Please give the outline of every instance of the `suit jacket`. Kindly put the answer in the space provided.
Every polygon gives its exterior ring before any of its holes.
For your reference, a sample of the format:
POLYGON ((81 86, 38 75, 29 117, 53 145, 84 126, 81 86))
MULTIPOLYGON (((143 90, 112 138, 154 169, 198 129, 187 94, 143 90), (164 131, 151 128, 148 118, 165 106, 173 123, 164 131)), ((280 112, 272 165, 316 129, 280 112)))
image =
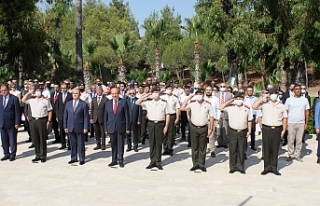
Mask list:
POLYGON ((56 113, 56 117, 57 117, 59 121, 63 121, 63 117, 66 103, 71 100, 72 100, 72 94, 68 92, 67 91, 67 95, 64 103, 63 100, 63 95, 61 91, 58 96, 58 98, 55 106, 56 108, 55 107, 56 113))
POLYGON ((104 114, 106 102, 109 100, 103 95, 101 99, 101 101, 99 105, 98 104, 98 98, 96 97, 92 99, 91 106, 91 111, 90 118, 94 120, 92 121, 95 123, 97 123, 97 122, 101 124, 104 123, 104 114))
POLYGON ((58 101, 58 98, 60 94, 60 91, 58 94, 56 102, 54 104, 54 98, 55 92, 54 92, 50 94, 50 102, 53 108, 53 113, 56 113, 56 105, 58 101))
POLYGON ((141 122, 142 120, 142 111, 141 106, 135 104, 135 102, 139 99, 135 97, 134 99, 133 97, 133 105, 131 102, 131 98, 126 98, 129 109, 130 123, 130 127, 138 124, 137 123, 137 122, 141 122))
MULTIPOLYGON (((229 92, 225 92, 225 101, 223 102, 226 102, 232 99, 233 98, 233 94, 229 92)), ((221 92, 217 92, 216 94, 215 92, 215 96, 219 99, 219 105, 220 103, 220 98, 221 92)))
POLYGON ((88 130, 89 128, 89 108, 86 102, 85 102, 80 99, 79 98, 77 106, 75 112, 73 106, 73 101, 68 101, 66 104, 63 119, 64 128, 67 128, 69 132, 83 132, 84 129, 88 130))
POLYGON ((290 99, 290 90, 289 90, 287 91, 283 94, 282 104, 283 103, 284 105, 286 101, 289 97, 290 99))
POLYGON ((315 111, 315 106, 320 99, 319 96, 317 98, 316 96, 313 100, 312 107, 312 111, 315 111))
POLYGON ((21 115, 19 100, 16 96, 9 94, 8 93, 9 97, 6 107, 4 108, 3 102, 4 98, 1 94, 0 97, 0 128, 14 128, 15 125, 20 125, 21 115))
POLYGON ((126 100, 126 99, 119 98, 118 102, 118 106, 116 114, 114 114, 113 108, 113 104, 114 100, 107 101, 106 103, 104 115, 104 125, 105 131, 112 134, 113 132, 125 133, 126 130, 130 130, 130 126, 129 107, 126 100))

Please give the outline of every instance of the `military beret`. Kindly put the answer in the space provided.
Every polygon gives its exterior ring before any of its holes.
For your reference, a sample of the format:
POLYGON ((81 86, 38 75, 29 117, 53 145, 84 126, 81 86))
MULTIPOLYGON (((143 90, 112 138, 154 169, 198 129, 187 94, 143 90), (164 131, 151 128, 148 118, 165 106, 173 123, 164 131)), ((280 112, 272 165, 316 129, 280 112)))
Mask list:
POLYGON ((171 84, 166 84, 166 87, 165 88, 173 87, 173 85, 171 84))
POLYGON ((175 80, 174 83, 175 84, 179 84, 179 80, 175 80))
POLYGON ((202 88, 200 88, 196 90, 195 94, 204 94, 204 89, 202 88))
POLYGON ((244 94, 241 92, 237 92, 234 96, 234 98, 241 97, 239 98, 244 98, 244 94))
POLYGON ((160 93, 160 87, 158 86, 156 86, 152 88, 152 92, 159 91, 160 93))
POLYGON ((276 88, 272 88, 274 89, 269 90, 269 94, 271 94, 278 93, 278 89, 276 88))
POLYGON ((171 80, 167 81, 167 84, 173 84, 173 82, 174 81, 171 80))
POLYGON ((81 83, 77 86, 85 86, 85 84, 83 83, 81 83))

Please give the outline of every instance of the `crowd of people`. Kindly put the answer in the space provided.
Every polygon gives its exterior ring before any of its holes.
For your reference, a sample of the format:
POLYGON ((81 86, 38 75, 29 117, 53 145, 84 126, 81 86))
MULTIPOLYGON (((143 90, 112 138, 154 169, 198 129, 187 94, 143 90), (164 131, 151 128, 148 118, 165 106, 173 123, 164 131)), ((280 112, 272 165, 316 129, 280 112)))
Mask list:
POLYGON ((303 161, 301 154, 302 146, 310 115, 309 110, 314 111, 315 123, 315 129, 318 140, 317 163, 320 163, 320 103, 316 97, 310 109, 310 97, 306 91, 306 86, 299 84, 291 84, 288 91, 284 92, 271 85, 257 95, 252 85, 242 88, 236 88, 228 87, 226 83, 217 84, 213 81, 194 83, 184 80, 182 88, 179 81, 158 82, 149 77, 144 82, 137 82, 132 79, 129 83, 119 82, 107 82, 105 86, 101 79, 97 78, 88 91, 83 83, 76 85, 70 80, 64 80, 62 84, 40 81, 36 79, 25 80, 23 88, 17 87, 17 80, 11 80, 1 85, 0 106, 0 118, 1 138, 4 155, 1 161, 16 159, 18 129, 21 123, 21 116, 29 136, 30 147, 35 149, 35 157, 32 162, 47 162, 47 145, 48 135, 52 131, 54 135, 53 144, 61 144, 60 150, 71 150, 71 158, 68 164, 73 164, 79 161, 80 166, 85 164, 85 145, 89 138, 95 138, 96 142, 95 150, 106 150, 106 144, 111 144, 112 156, 110 167, 118 166, 124 168, 124 149, 127 144, 126 152, 139 152, 139 144, 144 145, 148 139, 150 150, 150 164, 145 168, 162 170, 161 159, 164 155, 173 156, 177 133, 181 133, 180 142, 187 141, 192 153, 192 167, 190 171, 200 170, 206 172, 205 162, 208 150, 211 158, 216 158, 216 147, 229 149, 229 173, 239 172, 245 174, 245 164, 247 149, 256 150, 256 132, 261 129, 262 135, 262 157, 264 164, 262 175, 270 173, 281 175, 278 170, 278 152, 282 141, 283 146, 288 145, 288 154, 287 161, 303 161))

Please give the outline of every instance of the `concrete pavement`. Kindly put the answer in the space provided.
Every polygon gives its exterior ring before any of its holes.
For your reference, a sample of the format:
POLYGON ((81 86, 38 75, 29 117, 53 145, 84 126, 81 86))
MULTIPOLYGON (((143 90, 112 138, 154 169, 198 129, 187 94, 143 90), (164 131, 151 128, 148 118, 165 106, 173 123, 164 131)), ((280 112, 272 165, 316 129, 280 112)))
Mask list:
POLYGON ((86 146, 86 164, 80 167, 77 163, 73 166, 66 164, 70 159, 70 152, 58 150, 59 145, 51 143, 53 139, 48 140, 48 159, 46 163, 32 163, 31 161, 34 157, 34 149, 28 149, 29 143, 25 143, 28 135, 24 132, 19 132, 18 137, 19 141, 17 159, 13 162, 5 161, 0 163, 0 205, 30 205, 34 206, 41 205, 45 206, 68 205, 137 205, 141 206, 148 205, 156 206, 161 205, 244 205, 320 205, 320 165, 316 163, 316 150, 317 142, 314 137, 308 136, 306 142, 303 146, 303 162, 286 162, 286 147, 282 147, 280 152, 279 167, 282 176, 277 176, 270 174, 263 176, 259 174, 263 169, 263 163, 261 159, 261 136, 257 137, 258 151, 248 150, 249 157, 246 163, 246 175, 238 173, 229 174, 228 150, 217 148, 217 158, 212 158, 207 154, 207 173, 195 173, 188 171, 192 167, 191 152, 186 142, 182 143, 177 142, 173 157, 165 156, 162 163, 164 171, 152 171, 144 169, 149 163, 149 152, 148 143, 142 146, 137 154, 133 151, 125 153, 125 168, 111 168, 107 166, 111 161, 111 149, 109 144, 106 151, 94 151, 95 141, 91 138, 86 146))

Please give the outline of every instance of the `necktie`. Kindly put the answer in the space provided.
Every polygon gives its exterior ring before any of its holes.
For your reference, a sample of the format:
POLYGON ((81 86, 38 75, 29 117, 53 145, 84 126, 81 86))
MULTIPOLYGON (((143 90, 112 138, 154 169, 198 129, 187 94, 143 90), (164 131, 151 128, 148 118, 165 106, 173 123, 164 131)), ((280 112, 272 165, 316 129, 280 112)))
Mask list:
POLYGON ((221 99, 221 104, 224 104, 225 102, 224 92, 222 92, 221 99))
POLYGON ((3 107, 6 108, 6 101, 7 97, 4 97, 3 100, 3 107))
POLYGON ((76 110, 77 102, 78 101, 74 101, 74 103, 73 107, 74 111, 76 110))
POLYGON ((54 98, 54 105, 56 103, 57 97, 57 93, 55 93, 54 98))
POLYGON ((118 105, 116 104, 118 104, 116 99, 115 101, 114 99, 114 109, 113 107, 114 114, 116 114, 118 105))
POLYGON ((101 97, 99 95, 98 100, 97 102, 98 104, 99 107, 101 101, 101 97))
POLYGON ((66 93, 64 93, 63 96, 63 103, 65 103, 66 95, 66 93))
POLYGON ((134 99, 132 97, 131 102, 131 108, 133 108, 134 103, 134 99))

